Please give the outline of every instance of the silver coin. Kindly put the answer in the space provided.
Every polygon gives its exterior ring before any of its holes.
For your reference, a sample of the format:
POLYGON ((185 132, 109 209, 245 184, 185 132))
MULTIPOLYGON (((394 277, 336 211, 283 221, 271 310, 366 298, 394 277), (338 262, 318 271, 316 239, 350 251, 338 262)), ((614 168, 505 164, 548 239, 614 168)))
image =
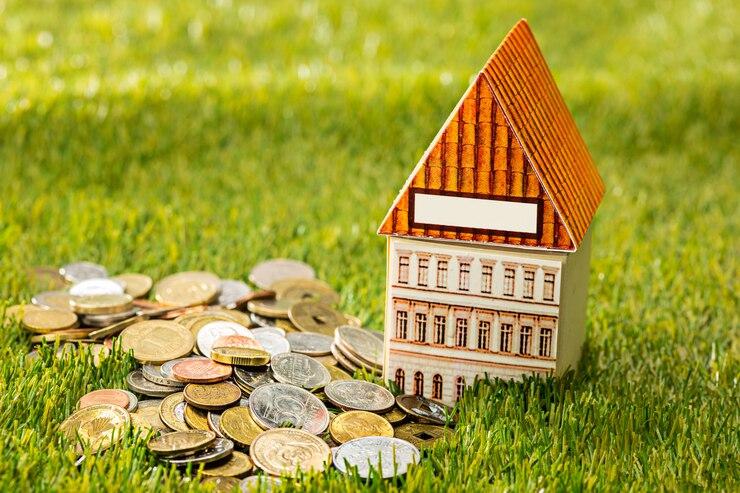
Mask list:
POLYGON ((33 296, 31 302, 35 305, 44 308, 71 311, 70 301, 71 296, 67 291, 59 290, 55 290, 53 291, 44 291, 33 296))
POLYGON ((101 265, 90 262, 83 261, 81 262, 76 262, 64 265, 59 270, 60 275, 64 277, 69 283, 75 283, 86 279, 97 278, 104 278, 108 276, 106 268, 101 265))
POLYGON ((128 397, 129 399, 129 403, 126 409, 129 412, 134 412, 138 409, 139 401, 137 397, 131 392, 127 390, 122 389, 118 389, 125 393, 128 397))
POLYGON ((330 336, 313 332, 291 332, 286 335, 291 347, 291 351, 311 356, 318 356, 331 354, 331 345, 334 339, 330 336))
POLYGON ((248 493, 256 491, 260 491, 266 493, 270 493, 273 488, 279 487, 282 483, 281 479, 276 477, 259 475, 254 475, 242 479, 239 484, 240 490, 244 493, 248 493))
POLYGON ((337 328, 335 332, 335 341, 341 346, 368 365, 382 368, 384 355, 383 352, 383 342, 376 337, 372 335, 372 331, 354 327, 348 325, 344 325, 337 328))
POLYGON ((327 369, 320 363, 316 360, 306 355, 295 353, 282 353, 272 357, 270 364, 274 378, 279 382, 285 383, 308 389, 314 389, 323 387, 331 381, 331 377, 327 369))
POLYGON ((364 437, 347 441, 339 447, 333 455, 335 467, 346 474, 349 467, 356 467, 359 477, 368 478, 372 470, 378 471, 383 478, 390 478, 396 475, 404 475, 410 465, 420 463, 420 451, 412 444, 402 439, 387 437, 364 437))
POLYGON ((189 454, 175 457, 163 458, 164 461, 172 464, 181 466, 189 464, 203 464, 213 462, 221 459, 232 454, 234 448, 234 444, 231 440, 224 438, 216 438, 216 440, 205 449, 189 454))
MULTIPOLYGON (((156 384, 175 387, 184 387, 186 383, 174 379, 164 375, 162 371, 162 365, 144 364, 141 369, 144 378, 156 384)), ((180 361, 186 358, 183 358, 176 361, 180 361)), ((170 376, 171 374, 171 365, 170 368, 170 376)))
POLYGON ((289 353, 291 349, 288 340, 283 336, 268 332, 261 332, 256 334, 255 333, 255 338, 266 351, 273 357, 282 353, 289 353))
POLYGON ((270 369, 260 370, 245 369, 240 367, 234 367, 234 374, 236 381, 251 389, 254 389, 260 386, 271 383, 275 383, 277 382, 274 378, 270 369))
POLYGON ((284 337, 287 335, 284 329, 274 326, 261 326, 257 328, 250 329, 255 337, 259 334, 266 334, 264 333, 272 334, 284 337))
POLYGON ((267 289, 275 282, 283 279, 296 278, 311 279, 315 278, 315 270, 306 263, 290 259, 273 259, 261 263, 255 266, 249 274, 249 280, 254 284, 263 289, 267 289))
POLYGON ((451 408, 441 403, 421 396, 407 394, 396 397, 396 402, 401 409, 408 414, 421 420, 440 425, 445 425, 448 417, 452 412, 451 408))
POLYGON ((255 389, 252 393, 249 400, 249 406, 252 417, 264 429, 281 427, 286 423, 290 423, 294 427, 316 435, 325 431, 329 423, 329 414, 324 404, 315 396, 309 392, 290 384, 276 383, 261 386, 255 389))
POLYGON ((138 311, 137 307, 133 309, 118 313, 110 314, 105 314, 85 315, 81 318, 84 325, 94 327, 105 327, 137 315, 138 311))
POLYGON ((360 410, 374 412, 383 412, 392 408, 396 401, 390 391, 376 384, 361 380, 334 380, 324 387, 324 391, 327 397, 332 403, 341 408, 347 410, 360 410))
POLYGON ((126 381, 129 388, 136 393, 152 397, 164 397, 181 390, 179 387, 164 386, 162 385, 156 384, 144 378, 141 370, 135 370, 128 374, 126 381))
POLYGON ((374 365, 371 365, 362 360, 345 346, 339 342, 335 339, 333 346, 335 349, 341 353, 342 357, 349 361, 353 367, 360 368, 364 368, 366 371, 371 372, 378 373, 382 371, 382 366, 378 367, 374 365))
POLYGON ((117 281, 107 278, 89 278, 75 283, 69 290, 70 295, 75 296, 104 295, 110 294, 115 295, 124 294, 125 286, 123 286, 117 281))
POLYGON ((352 373, 360 369, 360 366, 356 365, 349 360, 341 351, 333 341, 331 348, 331 353, 340 365, 347 370, 352 373))
POLYGON ((215 341, 222 336, 237 335, 249 337, 254 339, 251 331, 242 325, 232 321, 226 321, 220 320, 208 323, 201 327, 197 335, 197 344, 199 352, 205 356, 210 358, 212 348, 215 341))
POLYGON ((254 313, 250 313, 249 316, 251 321, 255 324, 261 327, 270 327, 274 326, 275 319, 261 316, 254 313))
MULTIPOLYGON (((224 410, 220 411, 209 411, 207 414, 207 421, 210 428, 218 437, 223 437, 220 427, 220 422, 221 416, 224 410)), ((249 406, 249 398, 242 398, 239 402, 238 406, 248 408, 249 406)))
POLYGON ((251 288, 247 284, 240 280, 228 279, 221 279, 220 292, 215 304, 230 309, 234 309, 237 305, 237 301, 252 292, 251 288))

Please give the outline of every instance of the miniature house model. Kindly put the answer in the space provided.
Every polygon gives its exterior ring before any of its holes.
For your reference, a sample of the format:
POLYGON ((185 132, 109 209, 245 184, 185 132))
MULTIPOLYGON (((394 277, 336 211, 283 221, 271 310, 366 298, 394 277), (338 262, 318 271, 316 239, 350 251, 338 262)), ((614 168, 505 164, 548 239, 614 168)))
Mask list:
POLYGON ((400 191, 377 233, 387 235, 387 292, 385 326, 385 379, 395 381, 403 391, 453 403, 476 376, 515 378, 527 373, 559 374, 577 365, 583 340, 590 254, 590 224, 605 189, 587 148, 560 93, 526 21, 522 20, 512 29, 468 89, 400 191))

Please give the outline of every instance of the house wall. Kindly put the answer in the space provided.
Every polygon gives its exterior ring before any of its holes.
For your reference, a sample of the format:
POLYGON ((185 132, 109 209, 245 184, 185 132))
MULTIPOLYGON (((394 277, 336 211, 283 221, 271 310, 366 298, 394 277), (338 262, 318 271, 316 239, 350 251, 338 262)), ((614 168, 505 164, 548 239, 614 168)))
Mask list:
POLYGON ((586 234, 576 253, 569 255, 563 264, 559 330, 560 334, 558 340, 556 374, 561 375, 570 368, 576 369, 585 339, 586 311, 590 265, 591 231, 589 230, 586 234))
POLYGON ((404 392, 414 393, 414 377, 419 371, 423 378, 423 395, 435 398, 433 380, 436 374, 442 381, 442 401, 455 402, 459 381, 470 385, 476 376, 515 378, 525 373, 550 373, 555 371, 559 348, 558 337, 561 299, 560 288, 565 253, 392 237, 388 238, 387 293, 385 332, 385 379, 394 380, 399 369, 404 373, 404 392), (507 268, 513 276, 513 284, 507 278, 507 268), (439 274, 445 262, 446 276, 439 274))

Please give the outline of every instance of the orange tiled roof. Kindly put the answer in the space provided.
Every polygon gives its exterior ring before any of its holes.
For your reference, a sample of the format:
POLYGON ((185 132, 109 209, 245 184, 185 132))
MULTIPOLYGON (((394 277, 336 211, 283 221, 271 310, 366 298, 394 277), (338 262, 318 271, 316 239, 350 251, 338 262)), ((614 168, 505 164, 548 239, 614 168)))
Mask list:
POLYGON ((527 23, 522 19, 504 39, 458 104, 402 189, 379 229, 379 234, 422 237, 574 250, 582 240, 603 195, 604 187, 592 159, 569 111, 566 106, 527 23), (480 197, 539 200, 542 207, 541 226, 536 237, 508 233, 415 225, 409 216, 410 192, 412 188, 417 190, 469 194, 480 197))

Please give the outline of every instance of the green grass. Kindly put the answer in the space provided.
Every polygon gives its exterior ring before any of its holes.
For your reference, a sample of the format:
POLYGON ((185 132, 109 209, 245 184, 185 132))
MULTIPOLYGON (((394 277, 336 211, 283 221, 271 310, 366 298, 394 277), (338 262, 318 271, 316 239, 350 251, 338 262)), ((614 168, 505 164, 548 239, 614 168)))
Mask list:
MULTIPOLYGON (((342 294, 342 307, 380 329, 382 321, 385 242, 374 232, 396 192, 474 74, 518 17, 528 17, 604 178, 608 189, 595 221, 586 352, 578 373, 557 381, 529 380, 523 383, 480 382, 462 401, 462 419, 451 441, 436 446, 403 480, 365 482, 333 472, 303 480, 307 491, 390 490, 689 490, 737 491, 740 486, 738 287, 738 123, 740 84, 736 48, 737 5, 732 1, 604 2, 491 2, 302 2, 182 1, 46 2, 0 2, 0 295, 10 303, 27 300, 40 286, 28 277, 26 268, 81 259, 100 261, 112 272, 143 271, 157 278, 181 269, 209 269, 225 277, 244 278, 254 263, 277 255, 305 259, 342 294)), ((50 356, 24 366, 29 339, 16 324, 0 330, 0 491, 197 491, 199 486, 160 466, 134 440, 78 467, 54 430, 85 391, 121 383, 132 362, 118 354, 96 369, 86 357, 56 361, 50 356)))

